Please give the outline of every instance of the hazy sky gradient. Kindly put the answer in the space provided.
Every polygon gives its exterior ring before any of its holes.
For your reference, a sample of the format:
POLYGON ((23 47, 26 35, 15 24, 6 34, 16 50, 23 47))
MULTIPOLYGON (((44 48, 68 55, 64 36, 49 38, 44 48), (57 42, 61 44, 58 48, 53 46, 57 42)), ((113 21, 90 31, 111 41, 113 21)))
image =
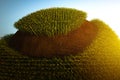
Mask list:
POLYGON ((14 27, 14 23, 20 19, 21 18, 32 12, 45 8, 56 7, 65 7, 74 8, 85 11, 88 15, 87 19, 90 20, 96 18, 98 18, 102 20, 108 24, 109 24, 112 29, 120 36, 120 0, 0 0, 0 37, 6 35, 6 34, 15 33, 17 31, 14 27))

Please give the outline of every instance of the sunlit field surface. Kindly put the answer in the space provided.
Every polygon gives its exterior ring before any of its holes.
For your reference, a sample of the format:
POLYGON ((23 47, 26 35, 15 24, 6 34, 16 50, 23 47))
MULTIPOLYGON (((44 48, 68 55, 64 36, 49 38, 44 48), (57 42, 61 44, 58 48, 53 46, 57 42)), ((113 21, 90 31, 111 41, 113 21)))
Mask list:
POLYGON ((5 37, 1 40, 0 41, 0 78, 1 80, 10 79, 28 79, 33 80, 38 79, 47 80, 45 79, 54 80, 78 80, 119 80, 120 78, 120 42, 114 32, 110 29, 108 25, 107 25, 103 22, 99 20, 91 20, 93 21, 89 21, 98 27, 99 30, 95 40, 91 43, 91 45, 86 48, 84 52, 79 54, 75 56, 67 56, 62 58, 58 57, 48 58, 42 57, 44 58, 36 58, 23 55, 17 51, 16 51, 8 46, 9 39, 13 36, 11 35, 9 35, 5 37))

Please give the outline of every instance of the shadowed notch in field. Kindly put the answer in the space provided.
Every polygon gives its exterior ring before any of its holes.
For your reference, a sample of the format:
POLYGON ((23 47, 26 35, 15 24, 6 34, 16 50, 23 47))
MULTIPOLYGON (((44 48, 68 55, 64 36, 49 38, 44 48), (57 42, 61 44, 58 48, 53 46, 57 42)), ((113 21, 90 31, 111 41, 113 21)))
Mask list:
POLYGON ((78 53, 83 51, 86 47, 87 46, 90 44, 95 37, 97 33, 97 27, 96 27, 88 21, 86 21, 80 26, 82 27, 77 28, 77 29, 70 32, 66 35, 56 35, 52 37, 44 36, 40 36, 36 37, 35 35, 31 35, 27 33, 20 31, 19 31, 12 37, 11 41, 11 45, 22 53, 29 55, 36 56, 58 56, 69 55, 73 55, 78 54, 78 53))

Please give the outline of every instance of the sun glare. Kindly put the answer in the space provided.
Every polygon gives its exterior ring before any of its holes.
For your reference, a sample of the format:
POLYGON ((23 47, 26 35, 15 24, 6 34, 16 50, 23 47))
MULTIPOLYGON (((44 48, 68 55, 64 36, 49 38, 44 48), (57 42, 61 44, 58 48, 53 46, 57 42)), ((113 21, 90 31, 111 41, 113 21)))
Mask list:
POLYGON ((120 22, 119 24, 120 19, 120 15, 118 14, 120 14, 119 10, 118 13, 113 13, 118 11, 116 10, 115 9, 112 13, 111 10, 105 11, 106 10, 101 10, 101 11, 97 10, 93 11, 95 10, 91 11, 93 10, 89 10, 87 11, 86 11, 88 15, 88 20, 91 20, 96 18, 101 20, 107 24, 107 26, 108 24, 111 29, 112 27, 112 30, 116 33, 120 40, 120 22), (100 12, 102 11, 103 13, 100 12), (110 13, 112 14, 109 14, 110 13))

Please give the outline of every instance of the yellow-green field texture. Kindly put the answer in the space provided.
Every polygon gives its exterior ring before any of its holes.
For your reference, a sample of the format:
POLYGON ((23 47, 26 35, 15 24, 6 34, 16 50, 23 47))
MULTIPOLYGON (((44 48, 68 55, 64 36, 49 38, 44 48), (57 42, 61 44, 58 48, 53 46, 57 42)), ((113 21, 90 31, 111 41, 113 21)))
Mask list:
POLYGON ((9 38, 10 36, 7 37, 7 38, 0 40, 0 79, 3 80, 23 80, 21 79, 28 80, 120 80, 120 42, 118 38, 114 32, 110 29, 108 25, 107 26, 104 22, 95 19, 90 22, 97 26, 99 28, 98 33, 96 37, 90 45, 85 49, 83 53, 80 53, 74 56, 66 56, 62 58, 58 57, 48 58, 43 57, 39 58, 31 57, 22 55, 18 52, 14 50, 8 46, 9 38))

